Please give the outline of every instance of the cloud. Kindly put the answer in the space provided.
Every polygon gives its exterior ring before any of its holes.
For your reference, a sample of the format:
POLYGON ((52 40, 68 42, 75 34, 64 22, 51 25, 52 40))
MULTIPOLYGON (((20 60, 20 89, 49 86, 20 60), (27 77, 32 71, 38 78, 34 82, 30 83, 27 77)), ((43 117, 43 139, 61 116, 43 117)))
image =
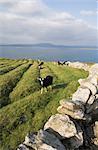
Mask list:
POLYGON ((7 3, 15 1, 14 2, 17 0, 0 0, 0 3, 7 3))
POLYGON ((17 0, 0 0, 0 5, 4 6, 5 7, 9 7, 17 2, 17 0))
POLYGON ((29 1, 24 0, 20 0, 20 1, 15 2, 12 8, 9 9, 9 11, 13 13, 24 14, 29 15, 27 14, 31 15, 29 14, 34 15, 44 13, 44 12, 47 8, 45 4, 40 0, 27 0, 29 1))
POLYGON ((14 14, 27 15, 27 16, 34 15, 40 15, 49 9, 48 8, 45 4, 44 4, 42 0, 18 0, 20 1, 14 0, 3 0, 5 1, 1 0, 0 3, 1 5, 2 3, 2 6, 6 8, 6 11, 14 14))
POLYGON ((96 27, 92 26, 86 22, 82 20, 77 18, 70 13, 63 11, 57 12, 59 11, 52 10, 47 6, 40 0, 32 0, 24 1, 26 0, 14 1, 10 0, 3 0, 3 2, 9 1, 11 3, 10 4, 7 10, 3 12, 0 12, 0 39, 2 39, 1 43, 25 43, 29 44, 30 43, 47 42, 69 45, 96 45, 96 36, 97 38, 96 31, 97 31, 96 27))
POLYGON ((17 0, 0 0, 0 3, 10 3, 14 1, 15 2, 17 0))
POLYGON ((80 13, 81 15, 86 16, 92 16, 97 15, 98 11, 94 11, 88 10, 90 11, 84 10, 83 9, 80 13))

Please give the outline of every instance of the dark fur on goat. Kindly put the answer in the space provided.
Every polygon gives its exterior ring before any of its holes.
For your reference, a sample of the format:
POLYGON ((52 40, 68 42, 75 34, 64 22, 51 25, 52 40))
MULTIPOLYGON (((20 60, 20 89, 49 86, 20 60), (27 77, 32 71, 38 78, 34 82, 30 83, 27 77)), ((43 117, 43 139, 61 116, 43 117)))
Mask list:
POLYGON ((45 63, 43 62, 41 62, 40 61, 39 66, 41 66, 45 63))
POLYGON ((67 61, 61 62, 62 61, 58 61, 58 65, 64 65, 68 62, 67 61))
POLYGON ((59 61, 58 60, 58 65, 63 65, 63 62, 59 61))
POLYGON ((63 64, 65 65, 67 62, 68 61, 64 61, 63 64))
POLYGON ((38 65, 39 70, 43 69, 45 67, 39 66, 38 65))
POLYGON ((42 64, 43 66, 44 62, 41 62, 38 66, 39 69, 43 69, 42 64))
POLYGON ((43 88, 47 88, 48 86, 52 85, 53 81, 53 77, 49 75, 47 76, 43 79, 40 77, 38 79, 40 83, 41 87, 42 85, 41 94, 43 92, 43 88))

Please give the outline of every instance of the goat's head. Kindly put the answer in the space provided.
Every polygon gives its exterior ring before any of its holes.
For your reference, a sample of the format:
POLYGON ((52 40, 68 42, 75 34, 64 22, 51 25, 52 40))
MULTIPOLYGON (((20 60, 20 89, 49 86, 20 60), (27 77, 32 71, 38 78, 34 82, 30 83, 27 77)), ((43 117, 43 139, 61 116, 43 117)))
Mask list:
POLYGON ((44 80, 40 77, 38 77, 37 80, 41 81, 44 80))

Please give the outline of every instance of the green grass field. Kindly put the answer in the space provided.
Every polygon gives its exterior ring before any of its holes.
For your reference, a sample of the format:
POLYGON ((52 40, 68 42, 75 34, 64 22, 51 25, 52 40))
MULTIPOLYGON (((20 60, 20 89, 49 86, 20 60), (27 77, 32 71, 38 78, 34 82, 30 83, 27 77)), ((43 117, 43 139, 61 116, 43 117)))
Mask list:
POLYGON ((38 63, 37 61, 29 60, 18 60, 2 59, 1 57, 0 62, 0 69, 3 73, 0 76, 0 150, 15 150, 18 145, 23 141, 27 133, 32 131, 35 132, 42 128, 45 123, 51 115, 56 113, 57 111, 56 110, 59 105, 59 101, 64 98, 69 100, 72 95, 77 89, 79 85, 78 83, 78 79, 82 78, 86 78, 88 76, 88 72, 86 72, 82 70, 71 68, 67 66, 57 66, 59 65, 52 63, 54 62, 44 62, 43 69, 39 70, 38 67, 38 63), (40 93, 40 85, 37 79, 38 76, 44 77, 48 75, 52 75, 54 79, 53 82, 53 86, 52 90, 48 88, 48 92, 43 92, 43 94, 40 93))

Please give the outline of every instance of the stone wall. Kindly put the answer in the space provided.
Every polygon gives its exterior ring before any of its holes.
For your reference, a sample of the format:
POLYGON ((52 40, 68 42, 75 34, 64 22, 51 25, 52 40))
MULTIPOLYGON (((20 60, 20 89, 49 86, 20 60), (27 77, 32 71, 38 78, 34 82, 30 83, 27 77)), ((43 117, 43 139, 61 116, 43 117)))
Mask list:
POLYGON ((68 61, 64 64, 70 67, 81 69, 84 69, 85 71, 89 71, 90 67, 90 66, 85 63, 80 62, 76 61, 78 62, 72 62, 68 61))
POLYGON ((68 101, 64 99, 60 101, 60 106, 57 108, 58 114, 51 116, 44 126, 44 128, 40 130, 37 134, 29 134, 25 137, 25 141, 21 144, 19 146, 17 150, 68 150, 98 150, 98 64, 95 64, 89 68, 89 76, 85 79, 79 79, 80 86, 79 87, 70 100, 68 100, 68 101))

